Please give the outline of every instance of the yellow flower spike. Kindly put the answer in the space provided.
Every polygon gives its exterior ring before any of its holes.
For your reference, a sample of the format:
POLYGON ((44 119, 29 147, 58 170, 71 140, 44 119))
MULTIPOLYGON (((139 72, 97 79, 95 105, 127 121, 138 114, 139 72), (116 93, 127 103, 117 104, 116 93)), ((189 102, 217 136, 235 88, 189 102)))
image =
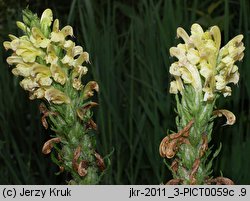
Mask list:
POLYGON ((50 69, 52 76, 54 80, 62 85, 64 85, 66 81, 67 77, 65 72, 63 71, 61 67, 55 64, 52 64, 50 67, 50 69))
POLYGON ((47 9, 42 13, 40 21, 41 26, 45 26, 47 27, 51 26, 51 24, 53 20, 53 14, 51 9, 47 9))
POLYGON ((69 104, 71 102, 69 97, 61 91, 57 89, 53 88, 55 87, 51 87, 47 89, 46 88, 45 94, 44 96, 46 100, 55 104, 62 104, 64 103, 69 104))
POLYGON ((41 29, 40 31, 37 27, 33 27, 31 33, 32 31, 31 37, 30 35, 30 40, 33 44, 33 45, 38 48, 42 47, 40 48, 45 48, 49 45, 50 41, 50 40, 45 37, 41 31, 41 29))
POLYGON ((177 36, 182 38, 185 44, 179 44, 175 47, 170 47, 170 55, 175 57, 179 60, 170 66, 170 72, 174 77, 176 81, 170 83, 170 93, 176 93, 180 92, 184 89, 186 84, 191 84, 196 91, 204 91, 204 101, 209 101, 214 99, 216 93, 222 93, 225 97, 231 95, 231 88, 227 84, 232 83, 237 84, 239 79, 238 67, 234 63, 243 59, 244 53, 243 35, 239 35, 230 40, 224 47, 220 49, 221 41, 221 33, 218 26, 213 26, 205 32, 199 24, 193 24, 191 27, 191 33, 190 37, 182 27, 177 28, 177 36), (200 79, 202 75, 204 79, 200 79))

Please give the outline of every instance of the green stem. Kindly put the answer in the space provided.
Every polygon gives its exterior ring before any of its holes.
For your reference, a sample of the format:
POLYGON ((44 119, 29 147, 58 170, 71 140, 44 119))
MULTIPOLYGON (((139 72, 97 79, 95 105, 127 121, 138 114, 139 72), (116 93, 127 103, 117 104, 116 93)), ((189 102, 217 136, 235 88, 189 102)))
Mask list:
POLYGON ((72 180, 68 183, 73 184, 97 184, 100 180, 100 167, 98 167, 98 160, 96 156, 96 137, 92 127, 87 124, 91 121, 92 114, 88 108, 85 113, 84 120, 80 119, 77 115, 77 109, 85 104, 81 96, 78 95, 77 91, 70 87, 71 83, 68 81, 65 86, 63 90, 71 99, 71 103, 67 104, 59 105, 52 104, 48 106, 49 111, 57 115, 50 115, 50 122, 51 128, 55 133, 56 137, 60 138, 61 142, 59 146, 53 145, 58 153, 58 158, 55 162, 59 165, 61 169, 65 170, 71 174, 72 180), (80 170, 84 171, 83 174, 79 173, 80 170), (81 168, 81 164, 83 164, 81 168))
POLYGON ((176 96, 177 102, 177 111, 178 115, 176 123, 178 128, 179 132, 187 126, 187 124, 193 120, 193 123, 191 127, 188 132, 187 140, 180 145, 175 162, 178 162, 178 168, 173 177, 181 180, 183 184, 204 184, 209 175, 210 170, 207 166, 207 158, 209 150, 207 145, 211 138, 212 128, 213 124, 212 119, 212 114, 215 101, 209 102, 204 102, 202 98, 203 97, 201 92, 196 92, 192 87, 188 87, 184 90, 180 103, 178 95, 176 96))

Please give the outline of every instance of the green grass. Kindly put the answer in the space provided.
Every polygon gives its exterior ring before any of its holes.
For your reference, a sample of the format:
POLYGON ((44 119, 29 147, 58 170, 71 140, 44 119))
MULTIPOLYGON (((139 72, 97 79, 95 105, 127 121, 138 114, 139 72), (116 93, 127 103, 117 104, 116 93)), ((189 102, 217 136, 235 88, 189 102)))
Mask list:
MULTIPOLYGON (((100 93, 97 100, 99 105, 94 114, 99 127, 98 138, 98 149, 104 156, 114 149, 110 168, 102 183, 107 184, 157 184, 167 181, 171 176, 158 152, 159 143, 166 133, 168 129, 175 130, 175 115, 174 111, 175 103, 173 96, 168 93, 170 77, 168 71, 170 64, 173 60, 169 56, 169 48, 177 44, 176 33, 176 27, 181 26, 188 30, 193 22, 199 22, 206 28, 217 23, 222 31, 223 41, 227 41, 236 34, 243 33, 245 37, 244 41, 246 48, 244 61, 240 65, 241 80, 238 87, 233 87, 233 96, 218 102, 218 108, 229 109, 234 112, 237 118, 236 124, 231 127, 221 127, 225 120, 218 118, 213 135, 215 147, 216 149, 221 141, 223 145, 222 150, 215 162, 215 175, 218 176, 222 170, 224 176, 232 178, 237 184, 250 184, 250 175, 248 171, 250 163, 247 159, 250 148, 250 121, 249 116, 250 78, 249 27, 248 12, 250 8, 249 2, 244 0, 236 1, 222 0, 216 5, 207 0, 201 2, 197 0, 190 1, 182 0, 141 0, 137 1, 83 0, 73 0, 68 8, 61 6, 56 9, 56 3, 47 2, 43 5, 37 1, 29 6, 35 11, 39 11, 48 6, 55 9, 56 18, 62 19, 62 25, 70 24, 74 26, 76 39, 90 53, 92 66, 90 73, 100 86, 100 93)), ((0 85, 0 158, 1 163, 0 172, 0 183, 13 183, 17 184, 38 183, 45 184, 62 182, 52 173, 58 170, 50 162, 49 158, 44 157, 40 152, 43 143, 48 134, 42 130, 39 121, 40 117, 36 102, 30 102, 27 96, 19 86, 17 81, 11 74, 5 62, 6 54, 3 55, 1 46, 0 85)), ((13 22, 9 21, 3 33, 9 33, 15 31, 13 22)))

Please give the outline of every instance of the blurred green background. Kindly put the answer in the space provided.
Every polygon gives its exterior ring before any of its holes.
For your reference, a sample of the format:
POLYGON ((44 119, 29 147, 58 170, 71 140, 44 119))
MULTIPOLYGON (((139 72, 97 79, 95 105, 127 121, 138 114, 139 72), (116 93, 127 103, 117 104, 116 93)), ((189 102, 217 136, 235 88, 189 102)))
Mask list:
MULTIPOLYGON (((176 38, 176 29, 179 25, 189 31, 193 23, 198 22, 206 29, 213 25, 218 25, 222 32, 222 45, 238 33, 243 33, 246 48, 244 60, 238 65, 241 76, 238 86, 234 86, 232 96, 218 102, 217 107, 228 109, 234 112, 237 118, 236 124, 230 127, 222 127, 225 121, 223 118, 216 120, 211 145, 216 149, 222 141, 223 146, 221 152, 214 162, 214 175, 219 176, 222 171, 224 176, 231 178, 237 184, 250 184, 250 123, 250 55, 249 48, 250 20, 249 16, 250 2, 246 0, 225 0, 217 1, 205 0, 201 1, 195 0, 77 0, 70 1, 51 0, 0 0, 0 42, 6 41, 8 33, 19 34, 14 21, 21 20, 21 10, 28 5, 31 10, 40 16, 42 11, 48 7, 52 9, 55 17, 61 19, 61 26, 68 24, 73 26, 77 40, 91 55, 91 62, 90 79, 96 79, 100 86, 100 93, 98 97, 99 106, 95 113, 96 120, 99 126, 98 139, 98 150, 104 156, 113 150, 112 163, 108 173, 103 180, 103 184, 157 184, 168 181, 171 176, 158 152, 158 146, 168 129, 175 130, 175 104, 174 97, 168 93, 170 77, 168 71, 170 64, 173 60, 169 55, 169 48, 180 41, 176 38)), ((5 60, 8 55, 0 45, 0 184, 63 184, 67 175, 55 176, 58 169, 51 161, 49 157, 41 154, 41 147, 50 134, 41 127, 37 101, 29 101, 27 93, 19 87, 19 81, 11 73, 5 60)))

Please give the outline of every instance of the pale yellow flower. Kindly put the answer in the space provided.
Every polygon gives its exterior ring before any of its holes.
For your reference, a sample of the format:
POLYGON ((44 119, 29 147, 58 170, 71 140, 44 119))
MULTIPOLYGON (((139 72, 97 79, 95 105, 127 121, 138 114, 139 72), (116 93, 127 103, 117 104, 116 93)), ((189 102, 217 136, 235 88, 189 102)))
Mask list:
POLYGON ((13 55, 8 57, 7 60, 6 60, 9 65, 13 65, 14 64, 15 65, 21 63, 23 63, 24 62, 22 58, 23 57, 18 56, 14 54, 13 55))
POLYGON ((26 63, 22 62, 21 62, 17 64, 15 68, 12 69, 12 73, 16 76, 21 76, 26 77, 30 76, 33 68, 31 64, 26 63))
POLYGON ((86 66, 77 66, 79 67, 74 68, 72 75, 73 83, 73 88, 78 89, 76 90, 81 90, 83 86, 81 82, 81 80, 82 76, 86 74, 88 70, 86 66))
POLYGON ((32 43, 25 37, 21 37, 18 42, 18 45, 16 51, 15 51, 17 55, 22 57, 24 62, 35 62, 37 56, 41 57, 45 56, 45 53, 41 50, 38 48, 34 47, 32 43))
POLYGON ((50 44, 50 40, 44 36, 42 32, 37 27, 33 27, 31 33, 32 33, 30 37, 30 41, 32 42, 35 47, 40 48, 40 47, 43 48, 48 48, 46 47, 50 44))
POLYGON ((51 9, 47 9, 42 13, 40 21, 41 26, 47 26, 47 27, 51 26, 53 18, 53 14, 51 9))
POLYGON ((50 69, 46 66, 41 64, 35 63, 34 65, 33 63, 33 68, 31 72, 31 75, 34 79, 39 85, 40 86, 50 86, 52 83, 51 74, 50 69))
POLYGON ((66 81, 67 77, 66 73, 65 73, 61 67, 55 64, 51 64, 50 69, 52 76, 54 80, 62 85, 64 85, 66 81))
POLYGON ((35 90, 31 92, 30 93, 30 97, 29 95, 30 100, 39 99, 40 99, 44 98, 45 94, 45 88, 39 88, 35 90))
POLYGON ((65 42, 65 38, 68 36, 73 36, 73 29, 72 27, 68 25, 69 26, 65 26, 62 30, 56 30, 56 28, 53 32, 52 30, 51 37, 51 41, 55 42, 59 42, 63 44, 65 42))
POLYGON ((51 87, 47 89, 46 88, 45 94, 44 96, 47 101, 57 104, 67 103, 68 105, 71 102, 69 97, 61 91, 57 89, 53 88, 55 87, 51 87))
POLYGON ((33 79, 34 78, 29 77, 25 78, 20 82, 20 86, 24 89, 31 92, 35 90, 35 88, 39 87, 39 84, 33 79))
POLYGON ((45 59, 47 64, 57 64, 57 63, 59 59, 56 53, 56 51, 54 45, 50 44, 49 44, 47 48, 45 59))
POLYGON ((177 94, 179 90, 180 92, 181 90, 178 86, 178 85, 177 81, 171 81, 170 84, 170 91, 169 89, 170 93, 177 94))

